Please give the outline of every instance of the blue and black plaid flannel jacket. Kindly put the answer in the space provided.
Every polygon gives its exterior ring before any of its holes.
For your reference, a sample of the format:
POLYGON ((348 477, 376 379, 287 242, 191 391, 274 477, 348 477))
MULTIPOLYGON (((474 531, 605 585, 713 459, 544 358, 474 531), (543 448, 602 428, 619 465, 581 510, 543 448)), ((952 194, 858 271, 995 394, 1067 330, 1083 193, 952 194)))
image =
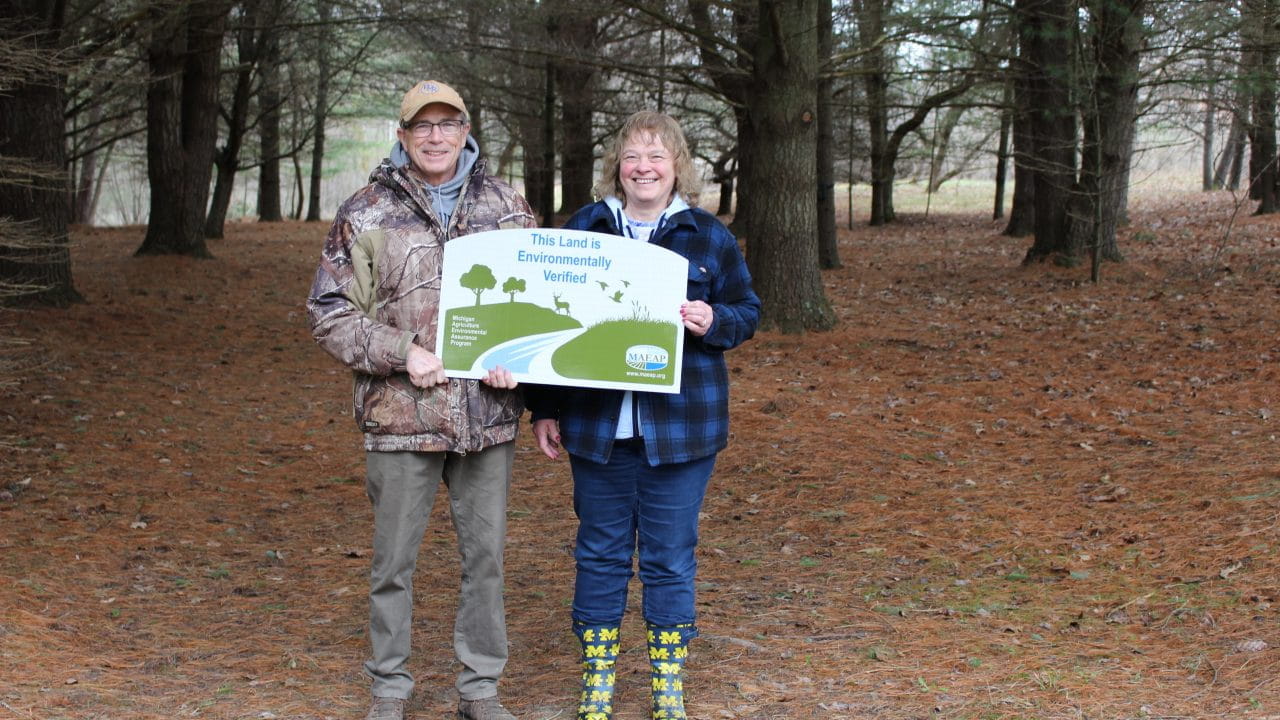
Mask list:
MULTIPOLYGON (((649 465, 676 463, 707 457, 725 448, 728 441, 728 373, 723 353, 752 338, 759 322, 760 302, 751 287, 751 277, 734 235, 709 212, 694 208, 676 213, 654 232, 650 242, 685 256, 689 261, 687 299, 704 301, 714 309, 715 321, 701 339, 685 332, 681 392, 677 394, 634 392, 649 465)), ((621 391, 525 385, 526 402, 534 420, 557 418, 563 446, 571 454, 600 463, 608 462, 612 449, 623 395, 621 391)), ((620 235, 616 217, 603 201, 580 208, 566 223, 566 228, 620 235)))

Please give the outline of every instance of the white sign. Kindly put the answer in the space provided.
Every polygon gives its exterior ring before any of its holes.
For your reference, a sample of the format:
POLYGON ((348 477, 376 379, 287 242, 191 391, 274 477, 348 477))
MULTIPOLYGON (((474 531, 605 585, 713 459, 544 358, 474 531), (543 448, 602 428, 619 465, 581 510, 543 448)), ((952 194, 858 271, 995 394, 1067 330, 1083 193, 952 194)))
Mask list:
POLYGON ((634 239, 585 231, 540 228, 489 231, 451 239, 445 247, 436 348, 450 377, 479 378, 498 364, 507 368, 519 382, 671 393, 679 393, 684 332, 679 310, 686 297, 689 261, 668 249, 634 239))

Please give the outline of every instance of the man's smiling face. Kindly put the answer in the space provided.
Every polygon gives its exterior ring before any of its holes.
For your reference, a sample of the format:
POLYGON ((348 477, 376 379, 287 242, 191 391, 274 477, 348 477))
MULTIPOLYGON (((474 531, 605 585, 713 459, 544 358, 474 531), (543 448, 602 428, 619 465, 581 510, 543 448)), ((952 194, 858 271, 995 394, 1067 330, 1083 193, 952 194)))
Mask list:
POLYGON ((418 123, 430 123, 437 124, 444 121, 463 121, 463 114, 452 106, 442 103, 432 103, 425 106, 403 127, 397 129, 397 136, 407 152, 412 163, 431 185, 441 185, 452 179, 456 172, 459 157, 469 132, 469 124, 464 122, 457 134, 447 135, 440 126, 422 126, 418 123))

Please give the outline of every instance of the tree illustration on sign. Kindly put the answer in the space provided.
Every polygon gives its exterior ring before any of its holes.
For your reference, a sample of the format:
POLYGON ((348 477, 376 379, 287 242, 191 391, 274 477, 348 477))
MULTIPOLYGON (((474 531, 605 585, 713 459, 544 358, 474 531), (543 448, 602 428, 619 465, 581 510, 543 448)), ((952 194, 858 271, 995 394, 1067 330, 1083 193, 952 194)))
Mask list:
POLYGON ((517 292, 522 293, 526 291, 526 283, 524 279, 518 279, 512 276, 505 281, 502 287, 502 291, 509 294, 511 297, 510 302, 514 303, 514 297, 517 292))
POLYGON ((482 293, 486 290, 493 289, 497 282, 490 268, 480 264, 474 264, 471 269, 462 275, 459 280, 461 285, 475 293, 476 297, 476 306, 480 305, 482 293))

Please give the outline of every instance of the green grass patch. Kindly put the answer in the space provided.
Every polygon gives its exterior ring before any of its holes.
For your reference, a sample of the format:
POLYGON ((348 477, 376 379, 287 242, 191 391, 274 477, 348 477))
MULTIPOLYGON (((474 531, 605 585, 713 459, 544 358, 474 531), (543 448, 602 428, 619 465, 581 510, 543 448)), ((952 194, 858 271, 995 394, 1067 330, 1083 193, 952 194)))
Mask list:
POLYGON ((627 364, 627 350, 636 345, 652 345, 666 350, 668 357, 674 359, 678 328, 675 324, 658 320, 638 319, 608 320, 595 325, 585 332, 557 349, 552 357, 552 364, 557 373, 565 377, 659 385, 670 385, 676 369, 670 364, 662 369, 646 370, 634 368, 627 364))

